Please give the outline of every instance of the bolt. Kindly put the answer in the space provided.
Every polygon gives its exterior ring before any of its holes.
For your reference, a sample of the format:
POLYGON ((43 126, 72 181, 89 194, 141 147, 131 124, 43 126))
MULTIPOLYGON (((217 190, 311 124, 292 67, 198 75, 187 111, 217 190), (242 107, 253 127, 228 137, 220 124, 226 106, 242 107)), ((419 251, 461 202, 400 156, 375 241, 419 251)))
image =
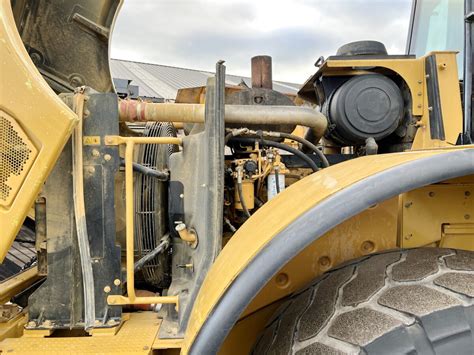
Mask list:
POLYGON ((110 285, 109 287, 108 285, 104 287, 104 291, 105 293, 109 293, 111 290, 110 285))
POLYGON ((275 280, 278 286, 283 287, 284 287, 288 286, 289 282, 289 276, 285 273, 280 273, 276 276, 275 280))
POLYGON ((422 84, 422 80, 418 80, 418 82, 417 80, 418 84, 422 84))
POLYGON ((319 259, 319 263, 321 267, 325 268, 329 268, 331 264, 331 261, 329 257, 327 256, 323 256, 319 259))
POLYGON ((100 153, 97 149, 93 149, 92 152, 92 156, 97 157, 101 156, 100 155, 100 153))
POLYGON ((420 104, 417 105, 418 108, 422 108, 422 105, 420 104))
POLYGON ((463 217, 467 220, 471 219, 470 218, 470 215, 468 214, 467 214, 463 217))
POLYGON ((375 250, 375 244, 371 241, 364 241, 361 246, 362 250, 365 252, 369 253, 375 250))
POLYGON ((95 172, 95 168, 91 166, 92 167, 88 167, 87 170, 90 174, 94 174, 95 172))
POLYGON ((434 197, 435 195, 435 193, 431 191, 431 192, 428 193, 429 197, 434 197))
POLYGON ((465 191, 464 195, 467 197, 469 197, 471 195, 470 191, 465 191))
POLYGON ((119 286, 121 283, 120 279, 115 279, 114 281, 114 285, 119 286))
POLYGON ((193 264, 191 263, 187 263, 189 264, 177 264, 178 269, 179 268, 188 269, 193 269, 193 264))
POLYGON ((39 65, 37 64, 41 64, 42 60, 40 55, 37 53, 32 53, 31 52, 30 57, 34 64, 39 65))
POLYGON ((417 94, 418 96, 422 96, 422 92, 418 92, 417 94))
POLYGON ((111 156, 110 154, 106 154, 105 153, 104 158, 106 161, 110 161, 112 157, 111 156))
POLYGON ((182 200, 184 198, 184 194, 180 194, 179 196, 182 200))

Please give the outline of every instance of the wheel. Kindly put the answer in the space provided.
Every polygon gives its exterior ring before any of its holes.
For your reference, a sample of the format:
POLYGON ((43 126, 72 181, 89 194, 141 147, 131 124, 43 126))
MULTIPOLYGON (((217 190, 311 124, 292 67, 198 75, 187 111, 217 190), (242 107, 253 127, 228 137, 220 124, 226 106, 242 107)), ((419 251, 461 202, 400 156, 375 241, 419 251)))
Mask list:
POLYGON ((348 263, 323 275, 301 291, 291 296, 271 318, 254 346, 253 354, 451 354, 474 354, 474 252, 431 248, 423 248, 388 252, 374 255, 348 263))

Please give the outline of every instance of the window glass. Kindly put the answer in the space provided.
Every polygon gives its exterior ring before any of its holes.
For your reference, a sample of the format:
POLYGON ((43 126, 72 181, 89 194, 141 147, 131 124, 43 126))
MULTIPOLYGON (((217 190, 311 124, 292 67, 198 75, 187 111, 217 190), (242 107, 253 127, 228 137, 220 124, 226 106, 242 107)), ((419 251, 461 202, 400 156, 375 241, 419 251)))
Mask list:
POLYGON ((461 79, 463 68, 463 56, 462 54, 464 42, 464 9, 463 0, 418 0, 416 6, 416 12, 413 25, 413 31, 410 46, 410 53, 414 54, 418 57, 426 54, 431 51, 438 50, 453 50, 461 52, 457 56, 459 75, 461 79))

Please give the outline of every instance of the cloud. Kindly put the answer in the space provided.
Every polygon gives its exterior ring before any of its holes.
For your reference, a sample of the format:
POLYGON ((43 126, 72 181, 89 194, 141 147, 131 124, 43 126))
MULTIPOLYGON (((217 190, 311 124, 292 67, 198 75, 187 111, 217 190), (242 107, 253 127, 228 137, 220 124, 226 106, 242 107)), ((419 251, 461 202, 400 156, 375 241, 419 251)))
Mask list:
POLYGON ((302 83, 314 70, 313 64, 320 55, 327 56, 335 53, 338 47, 347 42, 364 39, 379 40, 386 44, 389 53, 403 53, 405 49, 411 0, 405 0, 242 0, 130 0, 125 2, 116 24, 112 42, 112 57, 117 58, 206 70, 213 70, 215 62, 220 59, 226 60, 229 73, 248 76, 250 72, 250 58, 261 53, 273 56, 274 79, 302 83))

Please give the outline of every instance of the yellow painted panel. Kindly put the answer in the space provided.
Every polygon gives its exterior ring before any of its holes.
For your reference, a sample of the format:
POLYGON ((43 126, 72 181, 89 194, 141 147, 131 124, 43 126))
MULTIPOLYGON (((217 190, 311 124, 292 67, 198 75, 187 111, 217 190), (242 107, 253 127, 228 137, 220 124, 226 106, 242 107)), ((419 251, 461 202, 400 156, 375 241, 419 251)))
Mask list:
MULTIPOLYGON (((76 115, 61 101, 44 80, 30 59, 18 34, 11 9, 9 0, 0 0, 0 74, 1 78, 0 95, 0 110, 4 112, 20 127, 25 136, 37 150, 37 154, 26 176, 10 188, 17 191, 14 199, 9 202, 8 206, 0 204, 0 263, 4 258, 47 176, 53 167, 63 147, 67 141, 77 120, 76 115)), ((0 169, 0 179, 5 181, 10 177, 6 170, 0 169)), ((4 155, 13 149, 1 145, 4 155)))
MULTIPOLYGON (((402 195, 401 218, 402 216, 401 246, 408 248, 423 246, 440 241, 442 237, 443 226, 456 224, 471 223, 474 219, 474 184, 436 184, 409 192, 402 195)), ((474 244, 474 239, 471 238, 467 243, 474 244)), ((466 250, 469 245, 465 244, 466 250)), ((474 245, 471 245, 471 250, 474 245)))
POLYGON ((51 337, 47 338, 37 337, 31 337, 9 338, 0 343, 0 352, 18 354, 72 355, 79 354, 149 354, 152 350, 152 346, 162 321, 157 318, 157 314, 153 312, 143 312, 141 313, 131 313, 129 319, 125 322, 116 335, 104 336, 64 337, 51 337))

